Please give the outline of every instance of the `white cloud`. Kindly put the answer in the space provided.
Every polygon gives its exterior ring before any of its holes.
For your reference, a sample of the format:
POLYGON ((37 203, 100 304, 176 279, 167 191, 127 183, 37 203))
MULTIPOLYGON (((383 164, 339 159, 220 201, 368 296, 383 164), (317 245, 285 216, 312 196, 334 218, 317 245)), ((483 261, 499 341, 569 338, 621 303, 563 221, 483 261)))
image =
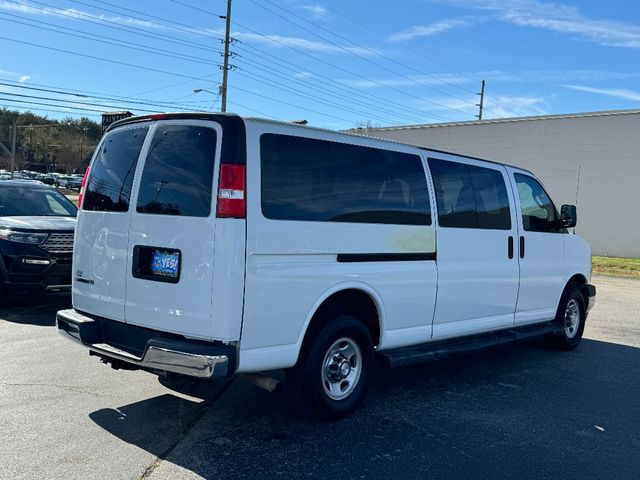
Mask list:
POLYGON ((640 79, 640 72, 623 72, 592 70, 532 70, 512 71, 492 70, 488 71, 464 72, 458 73, 435 73, 431 75, 412 75, 407 78, 374 78, 366 80, 342 79, 341 83, 360 88, 379 88, 383 86, 400 87, 415 87, 419 84, 427 86, 441 85, 445 82, 452 84, 479 87, 480 81, 484 78, 489 85, 500 83, 531 83, 535 84, 586 81, 604 81, 640 79))
POLYGON ((293 74, 294 77, 300 79, 309 78, 313 77, 313 74, 309 72, 303 71, 304 72, 300 72, 293 74))
POLYGON ((632 48, 640 48, 640 26, 631 23, 602 19, 592 19, 586 17, 575 7, 560 3, 546 3, 536 0, 432 0, 439 3, 443 3, 482 10, 495 13, 497 19, 506 23, 542 29, 555 32, 567 34, 605 46, 632 48))
POLYGON ((316 19, 325 17, 328 14, 328 10, 324 7, 318 4, 311 4, 309 5, 300 5, 300 8, 310 14, 312 18, 316 19))
POLYGON ((638 92, 626 89, 607 89, 576 85, 564 85, 564 87, 572 90, 587 93, 597 94, 612 97, 628 100, 636 102, 640 102, 640 92, 638 92))
POLYGON ((292 47, 305 50, 326 53, 351 53, 363 56, 371 56, 376 54, 376 50, 372 48, 339 46, 327 43, 310 40, 302 38, 270 34, 261 35, 248 32, 234 32, 233 36, 242 40, 246 40, 264 43, 274 47, 292 47))
POLYGON ((31 77, 28 75, 21 75, 18 80, 20 83, 24 83, 28 81, 31 77))
POLYGON ((389 36, 389 40, 395 42, 408 41, 420 37, 429 37, 444 33, 455 28, 464 27, 476 22, 477 21, 469 17, 457 18, 447 19, 423 25, 416 25, 402 31, 397 32, 389 36))
POLYGON ((166 26, 149 21, 129 17, 119 16, 96 15, 80 10, 72 8, 64 9, 46 7, 42 8, 26 4, 11 3, 4 0, 0 2, 0 10, 19 12, 31 15, 46 16, 62 16, 71 19, 84 19, 103 20, 124 25, 132 25, 140 27, 166 29, 166 26))
MULTIPOLYGON (((485 102, 484 119, 540 115, 546 114, 545 103, 545 99, 541 97, 523 96, 495 95, 497 96, 485 95, 485 102)), ((459 112, 464 112, 470 116, 478 114, 477 97, 470 97, 468 101, 453 99, 442 99, 438 100, 438 105, 434 105, 425 101, 422 107, 427 110, 440 113, 455 110, 459 112)))

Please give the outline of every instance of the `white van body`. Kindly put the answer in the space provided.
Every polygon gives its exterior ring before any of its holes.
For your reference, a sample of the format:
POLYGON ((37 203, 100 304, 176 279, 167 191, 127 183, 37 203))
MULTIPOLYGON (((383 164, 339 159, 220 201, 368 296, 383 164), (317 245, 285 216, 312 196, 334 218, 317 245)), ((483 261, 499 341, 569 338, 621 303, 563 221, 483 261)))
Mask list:
POLYGON ((91 352, 114 364, 205 377, 292 368, 299 364, 304 342, 318 331, 311 326, 336 310, 361 317, 379 354, 466 337, 549 324, 557 317, 561 299, 569 285, 577 285, 584 297, 583 323, 596 293, 590 284, 591 257, 589 244, 557 223, 562 220, 531 172, 493 162, 381 140, 283 123, 221 114, 169 114, 125 119, 112 125, 97 149, 84 188, 74 247, 73 309, 58 313, 60 331, 87 346, 91 352), (325 162, 336 171, 321 171, 325 162))

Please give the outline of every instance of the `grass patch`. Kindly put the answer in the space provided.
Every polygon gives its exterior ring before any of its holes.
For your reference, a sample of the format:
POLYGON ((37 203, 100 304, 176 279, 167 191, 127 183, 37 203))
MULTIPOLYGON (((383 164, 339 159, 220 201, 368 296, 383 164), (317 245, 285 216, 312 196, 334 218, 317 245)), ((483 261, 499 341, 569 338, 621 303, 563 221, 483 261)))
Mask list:
POLYGON ((593 273, 596 274, 640 278, 640 259, 634 259, 610 257, 592 256, 593 273))

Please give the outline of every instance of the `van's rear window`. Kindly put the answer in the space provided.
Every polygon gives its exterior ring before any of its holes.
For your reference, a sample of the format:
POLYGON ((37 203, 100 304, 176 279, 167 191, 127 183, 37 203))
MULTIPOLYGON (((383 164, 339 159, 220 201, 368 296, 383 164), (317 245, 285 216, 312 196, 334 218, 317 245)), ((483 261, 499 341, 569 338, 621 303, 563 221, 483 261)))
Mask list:
POLYGON ((91 167, 91 172, 86 185, 83 206, 84 210, 119 212, 126 212, 129 207, 133 179, 139 155, 149 127, 140 127, 126 130, 117 130, 109 134, 101 144, 91 167))
POLYGON ((284 135, 264 134, 261 138, 261 180, 262 212, 266 218, 284 220, 319 221, 386 224, 431 225, 431 217, 428 190, 422 159, 416 155, 349 144, 284 135))
POLYGON ((209 127, 189 125, 159 125, 155 133, 149 149, 140 185, 137 203, 137 212, 141 213, 201 217, 208 217, 211 211, 213 176, 216 141, 216 131, 209 127))

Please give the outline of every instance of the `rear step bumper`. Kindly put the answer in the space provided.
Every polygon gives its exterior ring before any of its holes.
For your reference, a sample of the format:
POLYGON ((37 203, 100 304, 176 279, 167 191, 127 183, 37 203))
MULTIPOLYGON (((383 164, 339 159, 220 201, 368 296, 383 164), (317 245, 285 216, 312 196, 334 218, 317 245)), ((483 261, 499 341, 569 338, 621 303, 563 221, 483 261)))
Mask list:
POLYGON ((120 362, 145 370, 176 373, 200 378, 229 377, 235 373, 235 365, 236 351, 234 346, 221 343, 211 343, 185 339, 181 337, 171 336, 152 330, 83 314, 73 309, 57 311, 56 319, 57 327, 60 334, 89 348, 90 352, 115 366, 120 362))

